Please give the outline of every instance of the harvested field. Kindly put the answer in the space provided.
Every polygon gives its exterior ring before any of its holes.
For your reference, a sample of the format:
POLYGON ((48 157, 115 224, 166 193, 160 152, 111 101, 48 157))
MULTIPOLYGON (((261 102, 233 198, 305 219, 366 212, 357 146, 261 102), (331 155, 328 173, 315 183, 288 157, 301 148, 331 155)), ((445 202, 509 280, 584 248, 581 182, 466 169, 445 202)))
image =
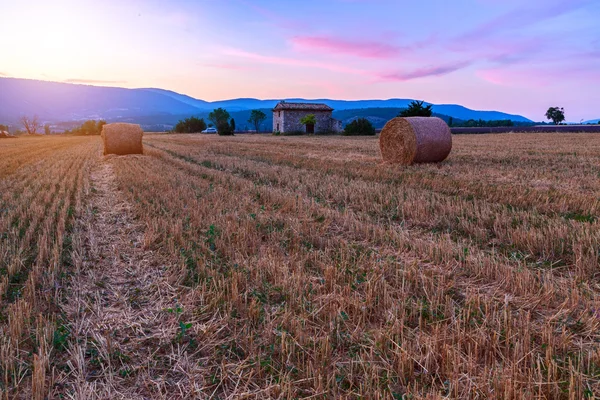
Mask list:
POLYGON ((452 155, 443 163, 407 167, 382 164, 377 138, 165 135, 144 135, 145 156, 103 157, 101 138, 24 138, 0 143, 0 392, 3 398, 327 398, 428 398, 578 399, 600 397, 600 134, 504 134, 454 137, 452 155))

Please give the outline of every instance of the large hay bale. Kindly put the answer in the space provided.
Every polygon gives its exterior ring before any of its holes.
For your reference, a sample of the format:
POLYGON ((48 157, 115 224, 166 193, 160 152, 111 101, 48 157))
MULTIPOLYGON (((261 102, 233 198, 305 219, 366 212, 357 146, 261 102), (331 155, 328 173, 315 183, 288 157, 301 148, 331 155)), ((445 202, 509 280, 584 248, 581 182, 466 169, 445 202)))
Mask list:
POLYGON ((386 124, 381 133, 379 141, 382 158, 387 162, 408 165, 415 163, 441 162, 446 159, 452 148, 452 135, 449 127, 442 119, 433 117, 411 117, 407 118, 394 118, 386 124))
POLYGON ((143 154, 143 146, 142 141, 143 135, 143 131, 140 125, 125 123, 114 123, 104 125, 101 134, 104 145, 104 155, 113 154, 118 155, 139 154, 143 154))

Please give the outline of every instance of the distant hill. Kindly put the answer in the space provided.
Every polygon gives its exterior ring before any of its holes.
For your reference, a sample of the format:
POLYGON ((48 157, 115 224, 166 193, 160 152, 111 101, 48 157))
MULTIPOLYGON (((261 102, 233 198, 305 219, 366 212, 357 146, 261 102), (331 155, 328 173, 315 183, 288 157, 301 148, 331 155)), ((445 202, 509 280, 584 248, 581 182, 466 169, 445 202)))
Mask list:
POLYGON ((594 119, 596 120, 591 120, 583 122, 585 124, 598 124, 600 123, 600 119, 594 119))
POLYGON ((21 115, 37 115, 44 121, 57 121, 91 119, 110 119, 153 114, 183 114, 196 112, 198 108, 162 94, 141 90, 101 87, 29 80, 6 78, 0 78, 0 119, 7 122, 16 122, 21 115))
MULTIPOLYGON (((262 100, 249 98, 243 98, 210 102, 166 90, 154 88, 134 89, 116 88, 10 78, 0 78, 0 123, 18 124, 19 117, 23 115, 38 115, 42 121, 51 123, 75 121, 90 119, 105 119, 109 121, 129 121, 139 123, 145 126, 166 127, 174 125, 179 119, 193 115, 207 117, 208 113, 218 107, 226 108, 236 120, 238 127, 243 128, 246 124, 251 109, 262 109, 268 114, 268 119, 264 124, 264 128, 271 129, 272 123, 271 109, 278 103, 279 99, 262 100)), ((307 99, 292 98, 284 100, 289 101, 325 103, 335 109, 333 117, 349 122, 356 117, 370 118, 376 127, 380 127, 410 103, 412 99, 366 100, 355 100, 307 99)), ((479 120, 510 119, 517 122, 532 122, 523 116, 506 114, 498 111, 476 111, 459 105, 444 104, 432 106, 437 115, 464 120, 474 119, 479 120)))

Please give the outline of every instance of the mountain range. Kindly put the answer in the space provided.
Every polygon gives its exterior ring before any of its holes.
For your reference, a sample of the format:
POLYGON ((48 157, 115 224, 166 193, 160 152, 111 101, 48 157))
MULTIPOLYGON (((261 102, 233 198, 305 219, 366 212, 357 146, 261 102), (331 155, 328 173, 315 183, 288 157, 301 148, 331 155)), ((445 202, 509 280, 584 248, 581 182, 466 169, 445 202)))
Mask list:
MULTIPOLYGON (((360 114, 375 120, 388 118, 389 113, 379 117, 382 108, 398 110, 407 106, 413 99, 363 100, 300 99, 296 98, 260 100, 251 98, 242 98, 209 102, 167 90, 153 88, 131 89, 112 87, 106 87, 11 78, 0 78, 0 123, 17 124, 20 117, 24 115, 37 115, 42 122, 52 123, 76 121, 91 119, 104 119, 110 122, 124 121, 140 123, 144 126, 160 126, 167 128, 176 123, 178 119, 191 116, 206 117, 213 109, 222 107, 228 110, 235 119, 240 118, 238 125, 245 123, 251 109, 263 109, 270 118, 269 111, 281 100, 292 102, 313 102, 324 103, 335 109, 334 116, 341 111, 361 110, 360 114)), ((433 104, 434 113, 462 120, 477 119, 487 120, 510 119, 516 122, 533 122, 523 116, 509 114, 497 111, 484 111, 472 110, 457 104, 433 104)), ((344 112, 344 120, 351 119, 353 113, 344 112)), ((269 127, 268 119, 264 124, 269 127)))

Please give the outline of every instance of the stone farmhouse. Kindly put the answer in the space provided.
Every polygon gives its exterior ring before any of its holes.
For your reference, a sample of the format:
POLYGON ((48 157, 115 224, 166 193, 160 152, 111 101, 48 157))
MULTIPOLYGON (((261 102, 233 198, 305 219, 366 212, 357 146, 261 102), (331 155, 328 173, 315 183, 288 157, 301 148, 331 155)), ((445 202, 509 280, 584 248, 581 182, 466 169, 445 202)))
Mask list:
POLYGON ((325 104, 313 103, 289 103, 281 100, 273 110, 273 131, 283 133, 303 132, 308 133, 317 133, 338 132, 342 132, 342 125, 341 121, 334 119, 332 116, 333 109, 325 104), (300 122, 302 118, 311 114, 315 115, 316 125, 304 125, 300 122))

